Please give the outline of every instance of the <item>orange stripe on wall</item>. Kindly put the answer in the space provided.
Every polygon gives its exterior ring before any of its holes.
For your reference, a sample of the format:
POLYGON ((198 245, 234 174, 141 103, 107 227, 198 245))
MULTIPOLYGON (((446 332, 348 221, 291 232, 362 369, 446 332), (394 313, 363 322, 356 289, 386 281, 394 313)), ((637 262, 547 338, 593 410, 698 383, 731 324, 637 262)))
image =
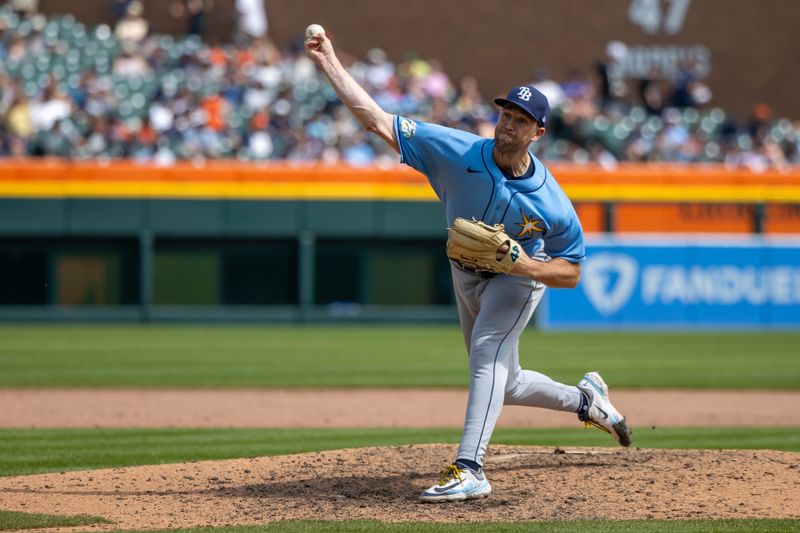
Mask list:
POLYGON ((705 232, 712 233, 748 233, 753 231, 754 207, 750 205, 688 204, 654 204, 620 203, 615 206, 615 220, 614 229, 618 232, 679 233, 705 232))
POLYGON ((606 212, 604 204, 592 202, 592 203, 581 202, 574 205, 577 214, 584 232, 590 233, 603 232, 606 230, 605 223, 605 214, 606 212))
MULTIPOLYGON (((264 200, 316 200, 331 199, 425 201, 437 201, 434 193, 426 182, 369 181, 359 182, 261 181, 145 180, 90 180, 80 179, 68 180, 20 179, 12 180, 0 178, 0 197, 13 198, 35 197, 40 198, 206 198, 264 200)), ((665 202, 688 203, 692 202, 719 203, 800 203, 800 187, 728 186, 611 185, 564 185, 567 195, 575 202, 607 201, 612 202, 665 202)))
POLYGON ((764 226, 765 233, 776 234, 800 234, 800 205, 768 205, 766 208, 764 226))
MULTIPOLYGON (((754 205, 742 204, 673 203, 618 203, 613 206, 613 227, 616 232, 633 233, 750 233, 754 231, 756 214, 754 205)), ((800 234, 800 205, 770 204, 765 207, 762 231, 767 234, 800 234)), ((606 212, 604 204, 577 202, 575 207, 585 233, 601 233, 606 230, 605 221, 606 212)))
MULTIPOLYGON (((62 160, 2 160, 0 164, 0 197, 126 197, 281 199, 331 199, 435 201, 435 196, 422 175, 404 166, 358 168, 343 166, 264 164, 212 161, 200 166, 184 162, 168 168, 139 165, 128 162, 116 162, 106 165, 95 162, 73 162, 62 160)), ((788 172, 769 172, 758 174, 743 170, 730 170, 722 166, 650 165, 631 164, 621 165, 612 172, 593 166, 582 166, 559 163, 551 166, 568 195, 576 202, 609 201, 729 202, 734 203, 765 202, 800 203, 800 167, 788 172)))
MULTIPOLYGON (((58 160, 0 159, 0 179, 51 180, 82 179, 86 180, 179 181, 253 181, 368 182, 375 181, 426 182, 422 175, 404 165, 386 167, 352 167, 344 165, 290 165, 282 162, 265 164, 222 161, 208 161, 201 165, 184 162, 168 167, 135 164, 127 161, 117 161, 106 164, 58 160)), ((595 165, 579 165, 564 163, 551 163, 547 165, 561 184, 598 184, 717 185, 800 186, 800 166, 785 172, 775 171, 754 173, 745 169, 729 169, 722 165, 622 164, 610 171, 595 165)))

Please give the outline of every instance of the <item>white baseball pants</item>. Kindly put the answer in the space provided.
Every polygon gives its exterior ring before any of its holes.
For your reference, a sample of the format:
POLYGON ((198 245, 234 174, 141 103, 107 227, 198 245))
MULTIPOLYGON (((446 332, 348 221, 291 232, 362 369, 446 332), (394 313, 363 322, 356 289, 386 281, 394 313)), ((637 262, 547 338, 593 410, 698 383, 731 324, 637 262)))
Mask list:
POLYGON ((490 278, 485 278, 452 265, 451 269, 461 327, 469 355, 470 385, 464 427, 457 459, 469 459, 482 465, 484 456, 497 420, 504 404, 529 406, 576 413, 580 405, 581 395, 577 387, 559 383, 540 373, 520 368, 518 348, 519 338, 544 294, 545 286, 541 283, 521 277, 500 274, 490 278))

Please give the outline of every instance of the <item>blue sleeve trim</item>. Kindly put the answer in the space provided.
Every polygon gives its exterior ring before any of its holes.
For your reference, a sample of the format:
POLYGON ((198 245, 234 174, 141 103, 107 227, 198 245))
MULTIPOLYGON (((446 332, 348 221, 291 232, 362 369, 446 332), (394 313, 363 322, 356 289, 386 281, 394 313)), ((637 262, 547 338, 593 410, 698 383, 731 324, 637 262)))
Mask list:
POLYGON ((395 138, 400 152, 400 164, 407 164, 405 154, 404 156, 403 144, 401 140, 401 136, 399 130, 399 125, 400 115, 394 115, 394 121, 393 125, 395 138))
POLYGON ((559 258, 567 260, 574 263, 580 263, 585 261, 586 257, 585 255, 575 258, 577 257, 565 255, 561 255, 559 256, 549 256, 552 258, 559 258))

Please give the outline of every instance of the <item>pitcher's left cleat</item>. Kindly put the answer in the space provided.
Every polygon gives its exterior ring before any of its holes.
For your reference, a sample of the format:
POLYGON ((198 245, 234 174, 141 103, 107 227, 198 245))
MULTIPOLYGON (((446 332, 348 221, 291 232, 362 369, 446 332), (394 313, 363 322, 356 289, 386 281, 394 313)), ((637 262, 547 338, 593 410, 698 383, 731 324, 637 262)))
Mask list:
POLYGON ((491 486, 482 471, 477 473, 468 468, 462 468, 455 464, 451 464, 443 472, 439 482, 423 492, 419 498, 421 502, 432 503, 438 503, 471 499, 486 498, 491 492, 491 486))
POLYGON ((584 422, 587 427, 594 426, 610 434, 624 447, 630 446, 632 431, 627 425, 625 418, 618 412, 611 403, 608 396, 608 387, 598 372, 588 372, 577 386, 584 395, 587 402, 587 408, 578 414, 580 420, 584 422))

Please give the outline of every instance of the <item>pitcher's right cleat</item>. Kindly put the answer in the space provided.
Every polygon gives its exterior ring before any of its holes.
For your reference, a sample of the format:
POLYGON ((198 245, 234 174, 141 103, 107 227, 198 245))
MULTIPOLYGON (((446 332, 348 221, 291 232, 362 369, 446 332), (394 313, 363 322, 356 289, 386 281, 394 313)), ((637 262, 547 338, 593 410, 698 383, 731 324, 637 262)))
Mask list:
POLYGON ((491 492, 491 486, 482 471, 477 473, 467 468, 462 468, 452 463, 443 471, 439 482, 420 494, 419 501, 429 503, 438 503, 471 499, 486 498, 491 492))
POLYGON ((632 431, 627 425, 625 419, 614 407, 611 403, 608 396, 608 387, 598 372, 588 372, 577 386, 586 398, 587 408, 578 413, 579 419, 585 423, 586 427, 594 426, 610 434, 624 447, 630 446, 632 431))

